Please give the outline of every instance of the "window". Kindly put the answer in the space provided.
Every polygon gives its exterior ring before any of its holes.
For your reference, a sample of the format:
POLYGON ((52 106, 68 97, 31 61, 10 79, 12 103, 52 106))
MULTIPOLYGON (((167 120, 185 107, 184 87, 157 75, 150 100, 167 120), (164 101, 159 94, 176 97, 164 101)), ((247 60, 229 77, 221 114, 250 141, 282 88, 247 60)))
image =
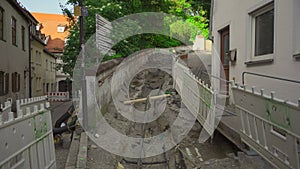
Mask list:
POLYGON ((5 78, 5 94, 8 94, 9 90, 9 73, 6 73, 5 78))
POLYGON ((271 59, 273 58, 274 48, 274 3, 271 3, 251 13, 252 23, 252 60, 271 59))
POLYGON ((35 86, 37 91, 41 90, 41 79, 42 78, 38 77, 36 79, 36 86, 35 86))
POLYGON ((4 80, 5 82, 4 77, 4 72, 0 72, 0 95, 4 95, 5 91, 4 93, 4 80))
POLYGON ((35 35, 36 33, 36 26, 33 24, 30 28, 30 30, 31 34, 35 35))
POLYGON ((43 93, 46 93, 45 90, 46 92, 45 87, 45 83, 43 83, 43 93))
POLYGON ((22 25, 21 32, 22 46, 22 50, 26 51, 25 50, 25 27, 23 26, 22 25))
POLYGON ((0 40, 3 40, 4 38, 4 10, 1 6, 0 8, 0 40))
POLYGON ((20 73, 19 75, 16 71, 15 73, 12 73, 12 92, 15 92, 13 93, 18 92, 20 91, 20 73))
POLYGON ((49 83, 47 83, 46 86, 46 93, 50 92, 49 91, 49 83))
POLYGON ((51 91, 50 92, 54 91, 54 83, 51 83, 51 91))
POLYGON ((39 60, 38 53, 37 49, 35 53, 36 53, 36 64, 39 60))
POLYGON ((299 20, 300 16, 300 9, 299 11, 300 5, 300 1, 294 1, 294 23, 293 21, 294 25, 294 30, 293 34, 294 32, 293 38, 294 36, 294 57, 300 58, 300 30, 299 32, 300 28, 300 24, 299 20))
POLYGON ((46 66, 45 67, 47 71, 48 69, 48 60, 46 58, 46 66))
POLYGON ((56 70, 56 66, 57 68, 56 62, 54 62, 54 73, 56 70))
POLYGON ((58 33, 64 33, 66 28, 66 25, 58 25, 57 30, 58 33))
POLYGON ((11 23, 12 35, 12 43, 13 45, 17 45, 16 38, 16 20, 13 16, 11 19, 11 23))
POLYGON ((9 75, 7 72, 6 74, 2 71, 0 71, 0 96, 7 94, 8 94, 9 90, 9 75))

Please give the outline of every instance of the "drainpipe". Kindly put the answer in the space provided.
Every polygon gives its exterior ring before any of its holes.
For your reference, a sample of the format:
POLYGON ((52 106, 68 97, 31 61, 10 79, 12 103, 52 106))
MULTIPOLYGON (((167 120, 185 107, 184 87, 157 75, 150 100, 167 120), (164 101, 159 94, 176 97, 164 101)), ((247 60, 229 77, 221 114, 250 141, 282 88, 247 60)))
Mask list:
POLYGON ((213 36, 212 35, 213 24, 213 20, 214 6, 214 0, 211 0, 210 16, 209 33, 209 37, 207 38, 213 42, 214 40, 213 36))
POLYGON ((31 80, 32 76, 32 70, 31 66, 32 68, 31 61, 31 36, 30 27, 32 26, 32 22, 30 22, 28 28, 28 37, 29 53, 29 72, 28 70, 29 76, 28 75, 29 79, 29 98, 33 97, 32 96, 32 78, 31 80))

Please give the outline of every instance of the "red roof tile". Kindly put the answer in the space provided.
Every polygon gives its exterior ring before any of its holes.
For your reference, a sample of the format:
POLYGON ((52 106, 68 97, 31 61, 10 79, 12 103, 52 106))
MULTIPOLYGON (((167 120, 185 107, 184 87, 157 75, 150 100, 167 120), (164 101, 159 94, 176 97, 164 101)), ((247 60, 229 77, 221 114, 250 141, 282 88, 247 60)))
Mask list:
POLYGON ((65 43, 65 37, 66 39, 69 33, 69 18, 66 16, 59 14, 53 14, 41 13, 33 12, 31 13, 42 25, 41 33, 47 35, 45 36, 50 36, 46 47, 50 52, 55 53, 59 53, 63 52, 64 47, 65 43), (57 29, 58 25, 67 25, 65 32, 61 33, 59 33, 57 29))

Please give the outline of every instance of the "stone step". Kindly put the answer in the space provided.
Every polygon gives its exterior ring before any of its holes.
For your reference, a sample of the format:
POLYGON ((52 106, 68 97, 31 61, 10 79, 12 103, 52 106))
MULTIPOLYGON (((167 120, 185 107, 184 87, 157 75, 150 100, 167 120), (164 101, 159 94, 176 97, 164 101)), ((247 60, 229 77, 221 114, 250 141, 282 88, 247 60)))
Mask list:
POLYGON ((73 137, 69 151, 67 159, 65 166, 66 169, 83 169, 87 168, 87 138, 88 140, 86 133, 81 131, 75 131, 73 137))

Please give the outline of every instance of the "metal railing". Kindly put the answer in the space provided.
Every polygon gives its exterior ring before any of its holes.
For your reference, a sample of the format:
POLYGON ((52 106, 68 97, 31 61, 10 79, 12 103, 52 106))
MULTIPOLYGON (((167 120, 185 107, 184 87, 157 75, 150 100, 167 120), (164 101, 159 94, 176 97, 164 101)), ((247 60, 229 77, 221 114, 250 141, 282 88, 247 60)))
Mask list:
POLYGON ((210 86, 203 81, 194 75, 189 69, 189 68, 178 62, 175 62, 173 69, 173 75, 174 81, 173 79, 174 88, 177 90, 181 97, 183 102, 188 109, 196 118, 206 131, 212 136, 216 126, 215 124, 216 102, 216 94, 210 86))
POLYGON ((294 83, 300 84, 300 81, 299 80, 295 80, 289 79, 278 77, 267 75, 255 73, 249 72, 243 72, 242 75, 242 83, 245 84, 245 76, 246 74, 258 76, 272 79, 280 80, 294 83))

